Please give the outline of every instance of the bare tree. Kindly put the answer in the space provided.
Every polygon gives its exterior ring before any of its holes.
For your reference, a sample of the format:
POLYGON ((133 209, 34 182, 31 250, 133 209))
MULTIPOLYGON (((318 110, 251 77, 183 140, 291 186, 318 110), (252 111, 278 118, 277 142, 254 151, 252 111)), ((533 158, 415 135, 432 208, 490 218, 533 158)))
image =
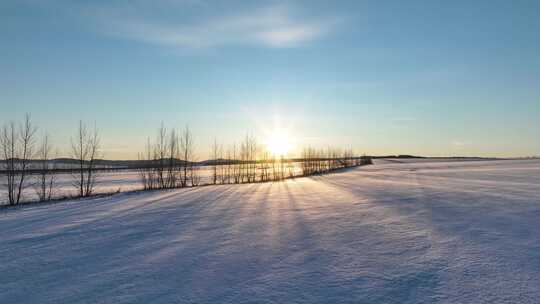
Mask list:
POLYGON ((256 181, 257 169, 257 157, 258 145, 255 137, 252 136, 250 140, 249 151, 249 155, 251 166, 250 182, 254 182, 256 181))
MULTIPOLYGON (((191 174, 193 170, 194 143, 193 137, 188 125, 187 124, 184 130, 180 139, 180 153, 183 159, 183 170, 181 180, 181 186, 186 187, 191 174)), ((193 180, 192 183, 193 186, 193 180)))
POLYGON ((8 192, 8 201, 10 205, 14 205, 19 204, 24 190, 27 186, 26 179, 28 172, 29 162, 34 155, 35 134, 38 129, 31 124, 30 114, 27 114, 23 123, 17 128, 14 121, 3 127, 0 143, 3 157, 5 159, 6 185, 8 192))
POLYGON ((231 167, 232 163, 232 154, 230 145, 227 149, 226 156, 226 168, 225 172, 226 178, 226 183, 229 184, 231 183, 232 173, 231 167))
POLYGON ((77 189, 79 196, 84 196, 85 192, 85 163, 88 156, 87 135, 87 129, 85 125, 83 125, 82 121, 79 121, 79 126, 76 138, 72 140, 71 144, 72 146, 72 154, 73 158, 77 160, 78 166, 77 173, 73 175, 74 180, 73 183, 74 187, 77 189))
POLYGON ((84 122, 80 121, 75 139, 72 138, 72 156, 76 159, 78 164, 76 172, 73 176, 74 179, 73 184, 77 190, 79 196, 84 197, 92 195, 95 188, 96 180, 95 168, 96 166, 96 160, 100 154, 100 135, 96 127, 90 134, 84 122))
POLYGON ((89 145, 89 155, 87 173, 86 196, 93 194, 97 177, 95 173, 95 162, 98 157, 100 157, 100 139, 99 134, 97 128, 94 128, 93 132, 90 134, 88 143, 89 145))
POLYGON ((293 161, 289 159, 287 162, 288 178, 292 178, 295 177, 294 167, 294 163, 293 161))
POLYGON ((46 201, 51 200, 54 191, 55 177, 53 170, 54 170, 54 164, 51 164, 51 150, 52 150, 48 134, 45 134, 42 139, 38 152, 38 169, 38 173, 36 176, 35 190, 39 200, 42 201, 46 201))
POLYGON ((144 153, 139 153, 139 160, 144 160, 145 162, 143 168, 139 169, 139 173, 144 189, 161 189, 169 187, 172 179, 170 176, 172 175, 174 167, 174 158, 178 149, 175 132, 174 131, 170 138, 167 138, 167 131, 162 122, 155 139, 155 143, 151 142, 150 138, 148 138, 144 153))
POLYGON ((213 164, 212 165, 212 182, 213 184, 217 184, 218 176, 218 163, 217 165, 218 157, 218 145, 216 139, 214 139, 214 142, 212 146, 212 156, 211 156, 213 164))
POLYGON ((254 136, 247 134, 244 139, 240 146, 240 178, 241 182, 248 182, 246 183, 254 182, 256 178, 256 174, 257 164, 256 160, 258 147, 257 142, 254 136))
POLYGON ((18 186, 17 197, 16 203, 19 204, 20 200, 25 184, 24 184, 27 173, 29 161, 34 155, 34 145, 35 141, 34 137, 37 130, 37 128, 32 125, 29 114, 27 114, 24 122, 21 126, 20 131, 20 143, 22 152, 20 160, 20 177, 18 186))
POLYGON ((225 184, 227 179, 226 172, 226 164, 225 162, 223 153, 224 153, 223 145, 219 145, 218 148, 217 155, 218 155, 217 159, 218 159, 218 172, 219 181, 221 184, 225 184))
POLYGON ((159 129, 155 147, 154 148, 154 157, 156 160, 156 174, 158 183, 160 188, 165 188, 166 183, 165 172, 164 173, 165 167, 165 159, 167 151, 167 131, 162 122, 160 129, 159 129))
POLYGON ((278 176, 276 166, 276 157, 277 156, 273 155, 271 157, 271 161, 272 167, 271 165, 272 171, 272 180, 274 181, 278 180, 278 176))
POLYGON ((2 132, 1 141, 2 155, 4 159, 4 166, 6 178, 5 186, 7 189, 8 201, 10 205, 16 205, 16 193, 15 189, 17 173, 17 158, 19 154, 17 149, 17 145, 18 133, 14 122, 10 122, 10 123, 2 127, 2 132))
POLYGON ((232 158, 234 161, 234 163, 232 172, 234 183, 237 184, 241 182, 241 160, 238 159, 237 148, 236 143, 234 143, 232 149, 233 149, 232 154, 232 158))
POLYGON ((201 181, 201 177, 199 173, 200 167, 198 166, 193 166, 193 164, 190 170, 190 173, 191 185, 195 187, 195 186, 199 186, 201 181))
POLYGON ((139 170, 139 174, 143 185, 143 189, 148 190, 157 188, 157 177, 155 173, 155 167, 154 149, 148 137, 144 153, 139 153, 138 158, 140 161, 144 161, 143 166, 139 170))
POLYGON ((262 149, 261 152, 260 165, 261 163, 260 176, 260 181, 266 181, 269 179, 268 176, 268 169, 269 153, 267 149, 262 149))
POLYGON ((177 161, 179 154, 179 139, 176 131, 173 129, 170 136, 168 147, 167 172, 167 177, 166 188, 173 188, 177 187, 178 183, 178 171, 177 165, 178 161, 177 161))

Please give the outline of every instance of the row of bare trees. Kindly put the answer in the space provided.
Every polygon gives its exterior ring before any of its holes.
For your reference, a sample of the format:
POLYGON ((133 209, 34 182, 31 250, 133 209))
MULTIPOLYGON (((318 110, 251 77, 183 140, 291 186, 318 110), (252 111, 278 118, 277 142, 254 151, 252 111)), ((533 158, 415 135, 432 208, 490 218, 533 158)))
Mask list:
POLYGON ((195 165, 194 139, 190 129, 187 125, 180 133, 173 129, 169 132, 166 127, 162 124, 154 141, 148 139, 145 152, 139 154, 139 160, 144 161, 144 165, 139 169, 139 172, 144 190, 155 189, 180 188, 191 186, 198 186, 200 183, 199 167, 195 165))
MULTIPOLYGON (((38 129, 32 122, 28 113, 22 122, 18 123, 13 121, 3 125, 0 131, 0 189, 4 189, 6 194, 6 202, 10 205, 18 205, 24 200, 24 196, 28 189, 33 189, 38 200, 43 201, 51 200, 55 194, 56 180, 54 172, 56 168, 55 156, 59 155, 57 151, 53 156, 53 148, 49 136, 46 132, 38 139, 38 129)), ((90 133, 85 124, 80 121, 76 136, 72 141, 71 150, 72 157, 77 160, 77 166, 72 169, 73 184, 78 196, 89 196, 93 194, 96 182, 96 176, 94 172, 96 160, 100 155, 100 137, 96 128, 90 133)))
POLYGON ((324 174, 338 169, 356 166, 371 164, 371 158, 365 156, 361 157, 354 156, 353 150, 347 150, 341 151, 338 149, 327 148, 329 149, 317 149, 309 147, 303 150, 300 162, 302 175, 307 176, 317 174, 324 174))
POLYGON ((239 145, 234 144, 225 149, 214 140, 211 150, 211 184, 246 183, 276 181, 299 176, 307 176, 327 173, 342 168, 371 164, 371 159, 367 157, 356 157, 351 150, 305 148, 302 153, 302 157, 295 159, 287 159, 282 156, 273 155, 265 146, 258 143, 255 137, 247 135, 239 145))
POLYGON ((286 163, 283 158, 271 154, 263 145, 259 144, 254 136, 247 134, 239 144, 234 144, 229 146, 225 149, 215 141, 212 146, 211 161, 211 184, 231 184, 248 183, 280 180, 285 178, 293 176, 292 163, 288 161, 286 163))
MULTIPOLYGON (((214 141, 211 151, 211 184, 232 184, 277 181, 298 176, 306 176, 325 173, 341 168, 368 164, 370 159, 363 157, 354 157, 352 150, 324 149, 305 148, 300 159, 287 159, 273 154, 252 135, 247 134, 240 143, 227 146, 226 148, 214 141)), ((20 203, 27 188, 33 188, 38 201, 46 201, 55 197, 56 180, 56 157, 49 137, 46 133, 38 139, 37 127, 32 124, 30 116, 28 114, 21 123, 11 122, 3 126, 0 133, 0 179, 10 205, 16 205, 20 203)), ((144 189, 159 189, 193 187, 201 184, 201 166, 196 162, 194 138, 188 126, 179 132, 174 129, 169 130, 162 124, 153 140, 148 139, 145 151, 139 154, 139 174, 144 189)), ((80 121, 75 135, 71 140, 71 155, 76 162, 70 166, 72 185, 78 197, 86 197, 94 194, 98 177, 97 162, 102 157, 100 136, 96 126, 92 129, 80 121)))

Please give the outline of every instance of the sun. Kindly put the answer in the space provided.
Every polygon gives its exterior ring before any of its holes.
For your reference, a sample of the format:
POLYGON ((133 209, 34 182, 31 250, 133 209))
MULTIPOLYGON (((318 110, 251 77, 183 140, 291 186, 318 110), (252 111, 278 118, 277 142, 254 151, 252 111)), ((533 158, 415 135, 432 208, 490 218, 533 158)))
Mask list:
POLYGON ((289 139, 287 135, 282 133, 275 132, 269 136, 266 141, 266 145, 270 153, 274 155, 275 156, 284 156, 289 152, 290 148, 290 146, 289 139))

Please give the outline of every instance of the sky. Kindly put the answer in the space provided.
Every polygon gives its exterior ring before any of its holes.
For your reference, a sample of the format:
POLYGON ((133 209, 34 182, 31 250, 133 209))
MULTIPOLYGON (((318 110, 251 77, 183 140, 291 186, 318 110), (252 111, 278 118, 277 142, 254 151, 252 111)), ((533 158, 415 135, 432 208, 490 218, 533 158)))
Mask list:
POLYGON ((410 154, 432 156, 490 156, 506 157, 540 155, 540 1, 440 1, 436 0, 416 1, 215 1, 193 0, 132 1, 2 0, 0 4, 0 124, 20 120, 29 112, 42 133, 47 131, 63 155, 69 153, 69 143, 79 120, 98 127, 101 134, 104 157, 110 159, 135 159, 149 137, 154 137, 160 125, 181 129, 187 124, 194 133, 199 158, 207 158, 213 139, 225 145, 241 140, 247 132, 262 140, 275 132, 287 135, 293 153, 304 146, 353 148, 358 154, 410 154))

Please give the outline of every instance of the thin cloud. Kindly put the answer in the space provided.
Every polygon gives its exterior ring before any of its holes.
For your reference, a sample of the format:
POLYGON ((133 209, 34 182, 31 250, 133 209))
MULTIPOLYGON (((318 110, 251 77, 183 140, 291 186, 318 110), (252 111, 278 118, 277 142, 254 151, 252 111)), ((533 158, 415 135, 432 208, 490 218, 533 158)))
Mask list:
MULTIPOLYGON (((319 19, 302 18, 296 15, 290 7, 278 6, 257 9, 229 15, 208 17, 189 23, 179 20, 164 22, 158 13, 152 14, 128 7, 117 7, 101 8, 84 12, 87 17, 91 17, 97 26, 97 30, 108 35, 153 44, 192 49, 209 48, 228 46, 247 45, 280 48, 300 46, 323 37, 331 32, 339 22, 336 18, 319 19)), ((170 9, 180 9, 176 6, 170 9)))
POLYGON ((457 147, 455 148, 460 148, 465 146, 465 143, 461 141, 457 140, 455 140, 451 142, 452 146, 457 147))

